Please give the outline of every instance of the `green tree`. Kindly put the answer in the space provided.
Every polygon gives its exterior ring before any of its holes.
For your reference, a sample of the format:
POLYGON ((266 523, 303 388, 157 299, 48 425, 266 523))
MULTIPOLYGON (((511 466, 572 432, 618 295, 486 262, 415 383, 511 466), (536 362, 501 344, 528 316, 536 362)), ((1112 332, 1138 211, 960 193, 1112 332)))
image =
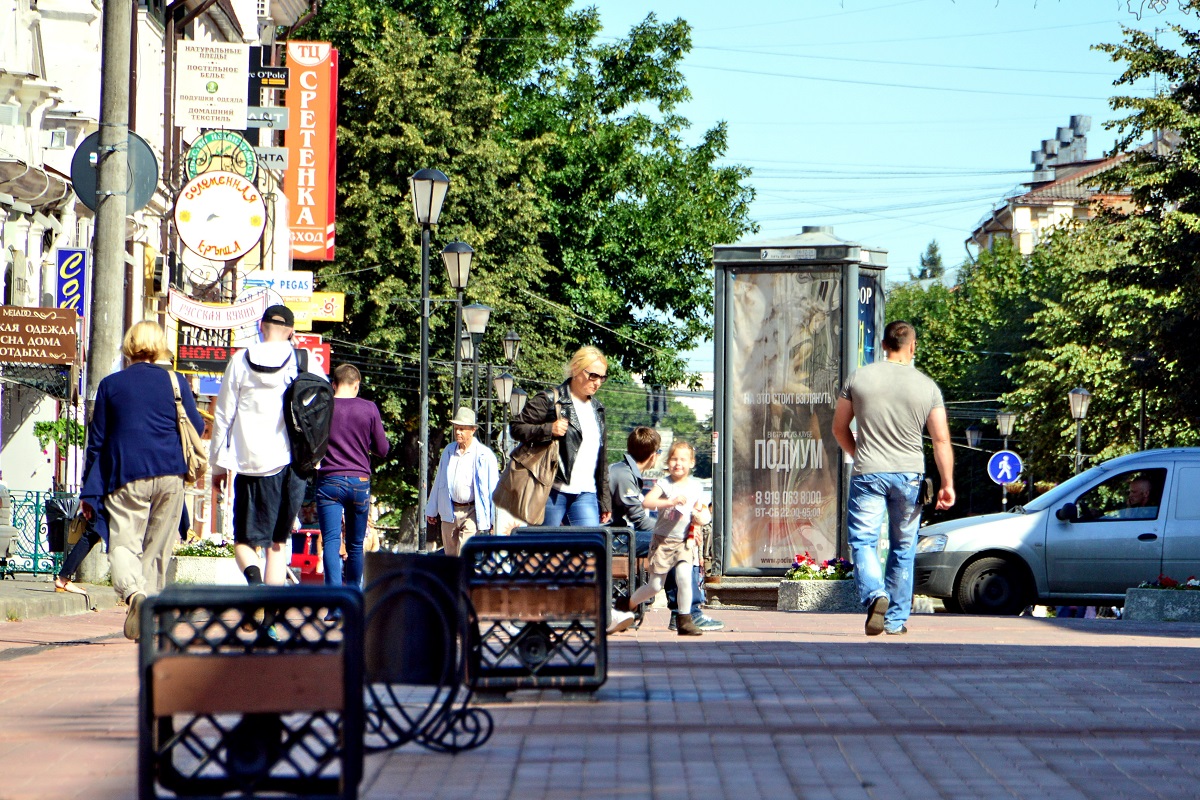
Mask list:
MULTIPOLYGON (((1109 208, 1105 218, 1115 226, 1113 235, 1127 245, 1130 259, 1111 278, 1119 287, 1144 290, 1155 299, 1158 313, 1139 333, 1138 349, 1149 353, 1156 368, 1155 382, 1168 384, 1171 390, 1161 410, 1166 420, 1177 421, 1194 418, 1200 411, 1200 354, 1191 342, 1200 324, 1200 294, 1194 290, 1200 277, 1200 172, 1195 168, 1200 159, 1200 33, 1177 25, 1169 26, 1180 42, 1178 51, 1165 43, 1172 39, 1126 28, 1124 42, 1096 46, 1126 67, 1115 85, 1128 86, 1150 77, 1162 79, 1159 84, 1169 88, 1155 96, 1116 96, 1109 101, 1112 108, 1127 115, 1109 124, 1119 133, 1114 152, 1129 152, 1129 156, 1101 179, 1109 190, 1130 192, 1130 203, 1109 208)), ((1200 12, 1200 1, 1188 0, 1186 10, 1200 12)))
POLYGON ((928 245, 925 252, 920 257, 920 268, 915 275, 910 271, 910 279, 916 280, 939 279, 944 275, 945 269, 937 241, 933 240, 928 245))

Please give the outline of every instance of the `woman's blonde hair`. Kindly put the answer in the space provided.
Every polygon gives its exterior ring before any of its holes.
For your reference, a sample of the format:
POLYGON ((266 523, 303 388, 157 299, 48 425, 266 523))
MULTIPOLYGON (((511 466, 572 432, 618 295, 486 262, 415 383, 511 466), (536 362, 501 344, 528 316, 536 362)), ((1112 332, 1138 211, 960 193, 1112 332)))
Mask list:
POLYGON ((126 333, 123 340, 122 351, 125 357, 131 361, 146 361, 155 362, 165 359, 170 361, 171 357, 164 331, 157 323, 148 320, 135 323, 126 333))
POLYGON ((569 379, 574 377, 585 371, 587 367, 598 361, 604 365, 607 371, 608 364, 607 359, 599 349, 593 346, 584 346, 577 350, 564 369, 565 377, 569 379))

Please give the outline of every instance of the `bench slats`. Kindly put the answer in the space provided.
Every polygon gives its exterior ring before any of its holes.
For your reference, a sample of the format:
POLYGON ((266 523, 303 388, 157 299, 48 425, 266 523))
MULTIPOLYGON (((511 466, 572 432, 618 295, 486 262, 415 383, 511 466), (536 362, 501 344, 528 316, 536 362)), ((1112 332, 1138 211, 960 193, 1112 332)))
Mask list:
POLYGON ((179 713, 202 714, 237 713, 281 713, 301 711, 342 710, 344 705, 343 655, 339 653, 296 653, 282 657, 274 655, 168 655, 158 658, 151 667, 153 714, 158 717, 179 713))

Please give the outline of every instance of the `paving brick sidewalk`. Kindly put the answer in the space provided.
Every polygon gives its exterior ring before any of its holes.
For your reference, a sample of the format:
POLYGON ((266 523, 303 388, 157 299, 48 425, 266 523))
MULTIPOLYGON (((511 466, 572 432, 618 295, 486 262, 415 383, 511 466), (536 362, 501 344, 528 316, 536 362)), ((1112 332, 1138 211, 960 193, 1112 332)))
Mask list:
MULTIPOLYGON (((1195 796, 1200 774, 1200 625, 1155 625, 1112 620, 995 619, 938 614, 913 618, 910 636, 865 638, 860 616, 723 611, 729 630, 689 640, 666 633, 666 613, 652 611, 642 631, 613 638, 609 680, 593 701, 565 700, 557 691, 518 693, 512 703, 491 705, 497 733, 482 749, 452 757, 409 748, 369 757, 360 797, 381 800, 396 798, 734 798, 1175 798, 1195 796)), ((120 637, 121 610, 104 608, 100 613, 0 625, 0 799, 129 798, 136 792, 135 647, 120 637)))

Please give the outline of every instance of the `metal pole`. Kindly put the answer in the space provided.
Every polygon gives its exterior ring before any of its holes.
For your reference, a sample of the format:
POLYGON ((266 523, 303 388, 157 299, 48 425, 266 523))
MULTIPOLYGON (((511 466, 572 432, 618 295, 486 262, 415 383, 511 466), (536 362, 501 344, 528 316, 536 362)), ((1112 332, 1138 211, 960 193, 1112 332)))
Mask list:
POLYGON ((463 291, 459 289, 455 313, 453 348, 454 377, 453 382, 453 404, 452 413, 456 413, 460 405, 461 395, 461 339, 463 291))
POLYGON ((1080 420, 1075 420, 1075 475, 1079 475, 1079 469, 1084 461, 1084 421, 1080 420))
MULTIPOLYGON (((1002 495, 1002 513, 1006 511, 1007 501, 1007 489, 1005 484, 1001 483, 1000 487, 1002 495)), ((1006 452, 1008 450, 1007 437, 1006 435, 1003 439, 1003 448, 1006 452)))
POLYGON ((104 0, 102 28, 103 43, 98 178, 95 232, 93 238, 93 267, 91 305, 91 330, 85 398, 89 420, 99 382, 119 365, 125 310, 125 230, 128 176, 127 167, 130 57, 133 5, 129 0, 104 0))
POLYGON ((493 447, 492 436, 492 432, 493 374, 493 366, 490 362, 487 366, 487 372, 486 376, 487 384, 486 417, 486 440, 489 447, 493 447))
POLYGON ((419 427, 419 497, 418 517, 423 517, 428 495, 428 475, 429 461, 428 456, 429 434, 429 390, 428 379, 429 353, 430 277, 429 270, 430 226, 422 225, 421 259, 420 355, 419 400, 420 404, 419 427))
POLYGON ((1146 388, 1141 388, 1139 424, 1138 451, 1145 450, 1146 446, 1146 388))
POLYGON ((479 343, 473 344, 473 367, 472 390, 472 409, 478 416, 478 392, 479 370, 479 343))

